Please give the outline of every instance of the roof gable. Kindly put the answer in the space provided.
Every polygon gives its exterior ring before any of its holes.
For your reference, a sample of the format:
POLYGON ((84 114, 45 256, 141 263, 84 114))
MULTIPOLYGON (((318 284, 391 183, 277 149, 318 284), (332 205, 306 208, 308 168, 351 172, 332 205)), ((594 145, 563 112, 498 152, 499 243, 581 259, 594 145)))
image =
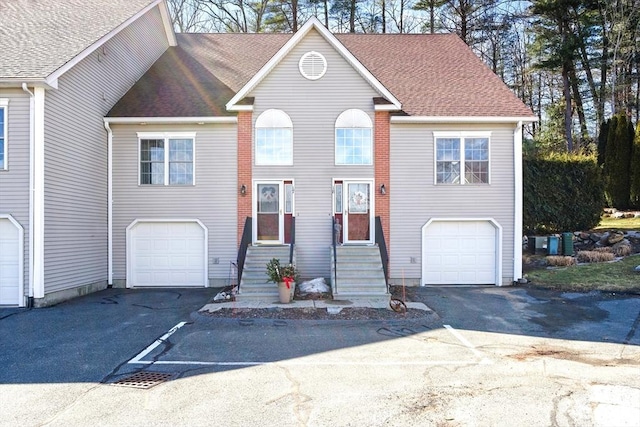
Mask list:
POLYGON ((342 57, 352 65, 358 72, 381 96, 385 98, 399 110, 401 109, 401 103, 365 66, 361 64, 353 54, 332 34, 323 26, 317 18, 313 17, 285 43, 267 63, 263 65, 259 71, 248 81, 226 105, 227 109, 233 111, 238 109, 237 104, 254 89, 282 60, 313 28, 333 47, 340 53, 342 57))
POLYGON ((3 59, 0 63, 0 83, 23 82, 40 82, 56 88, 58 78, 81 60, 98 48, 121 30, 153 8, 159 6, 170 45, 175 43, 175 39, 164 0, 91 0, 37 1, 20 0, 13 2, 4 2, 0 7, 0 49, 3 53, 3 59))

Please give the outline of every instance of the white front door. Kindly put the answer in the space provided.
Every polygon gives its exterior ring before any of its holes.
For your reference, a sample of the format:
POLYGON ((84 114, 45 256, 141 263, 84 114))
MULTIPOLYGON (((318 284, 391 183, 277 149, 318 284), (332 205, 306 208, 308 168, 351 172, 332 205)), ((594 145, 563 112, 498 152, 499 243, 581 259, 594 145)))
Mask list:
POLYGON ((369 244, 375 242, 374 232, 373 185, 372 181, 344 181, 343 184, 343 241, 346 245, 350 243, 357 244, 369 244))

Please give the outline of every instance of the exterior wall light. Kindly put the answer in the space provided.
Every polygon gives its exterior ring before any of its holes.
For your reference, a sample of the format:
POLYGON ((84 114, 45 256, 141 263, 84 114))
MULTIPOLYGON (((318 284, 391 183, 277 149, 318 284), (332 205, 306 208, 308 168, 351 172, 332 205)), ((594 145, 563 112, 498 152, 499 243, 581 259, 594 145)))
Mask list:
POLYGON ((247 192, 247 188, 245 184, 242 184, 240 188, 240 194, 244 196, 247 192))
POLYGON ((380 189, 380 193, 383 195, 387 194, 386 193, 386 187, 384 183, 382 185, 381 183, 380 189))

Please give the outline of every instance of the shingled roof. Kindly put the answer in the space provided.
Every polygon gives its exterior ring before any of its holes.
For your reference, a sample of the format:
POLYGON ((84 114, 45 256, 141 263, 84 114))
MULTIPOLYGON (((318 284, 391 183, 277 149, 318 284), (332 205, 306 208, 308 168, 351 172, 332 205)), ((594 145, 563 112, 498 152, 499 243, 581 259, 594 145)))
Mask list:
POLYGON ((39 1, 27 0, 0 0, 0 80, 34 80, 46 78, 104 36, 157 0, 43 0, 39 1))
MULTIPOLYGON (((412 116, 445 117, 534 117, 532 113, 486 65, 455 35, 381 34, 334 34, 338 41, 344 45, 372 75, 401 102, 403 113, 412 116)), ((169 50, 110 112, 109 117, 204 117, 226 115, 225 105, 291 38, 292 34, 177 34, 178 46, 169 50)))

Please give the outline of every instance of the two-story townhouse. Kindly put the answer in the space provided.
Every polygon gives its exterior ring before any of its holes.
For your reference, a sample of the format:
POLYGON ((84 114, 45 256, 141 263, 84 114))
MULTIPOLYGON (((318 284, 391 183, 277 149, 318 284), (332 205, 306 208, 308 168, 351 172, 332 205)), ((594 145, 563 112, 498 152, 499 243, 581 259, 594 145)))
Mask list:
POLYGON ((112 107, 176 40, 164 0, 84 0, 59 2, 1 2, 0 7, 1 35, 0 86, 0 305, 44 305, 106 287, 108 283, 108 147, 103 118, 112 107))

